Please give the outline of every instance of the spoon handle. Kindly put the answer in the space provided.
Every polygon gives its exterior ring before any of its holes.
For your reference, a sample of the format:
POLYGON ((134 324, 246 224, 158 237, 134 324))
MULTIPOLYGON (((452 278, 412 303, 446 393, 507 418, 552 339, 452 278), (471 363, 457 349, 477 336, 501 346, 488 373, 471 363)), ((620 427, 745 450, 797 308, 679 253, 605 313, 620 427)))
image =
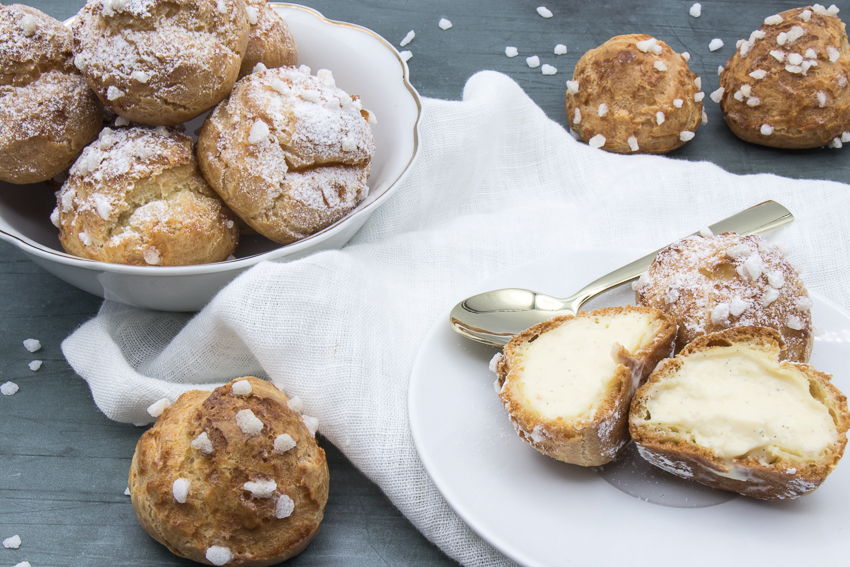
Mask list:
MULTIPOLYGON (((771 200, 756 205, 709 226, 714 235, 726 232, 735 232, 741 235, 747 235, 756 234, 776 228, 794 220, 793 215, 783 205, 771 200)), ((628 264, 592 282, 563 301, 571 306, 576 314, 585 302, 599 294, 639 277, 650 265, 662 248, 628 264)))

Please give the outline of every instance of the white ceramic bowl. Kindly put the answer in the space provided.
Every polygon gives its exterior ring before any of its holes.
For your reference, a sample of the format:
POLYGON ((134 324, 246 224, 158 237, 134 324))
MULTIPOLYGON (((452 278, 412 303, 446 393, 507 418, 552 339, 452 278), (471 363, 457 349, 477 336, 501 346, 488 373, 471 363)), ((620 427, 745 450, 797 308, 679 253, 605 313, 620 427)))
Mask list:
MULTIPOLYGON (((48 218, 56 204, 53 191, 43 184, 17 186, 0 182, 0 237, 18 247, 37 264, 66 282, 98 296, 135 306, 168 311, 196 311, 203 307, 219 290, 242 272, 261 261, 289 261, 318 251, 340 247, 347 242, 375 210, 393 194, 412 167, 419 147, 418 128, 421 111, 420 99, 408 79, 408 67, 391 44, 372 31, 357 25, 329 20, 310 8, 291 4, 271 4, 286 19, 298 45, 299 63, 309 65, 314 73, 323 67, 331 70, 338 86, 347 92, 360 95, 364 107, 375 113, 378 122, 372 126, 376 145, 369 181, 370 195, 352 213, 324 230, 293 244, 280 245, 258 236, 242 237, 235 260, 211 264, 181 267, 127 266, 86 260, 66 254, 59 243, 57 230, 48 218)), ((187 133, 194 130, 197 120, 187 125, 187 133)))

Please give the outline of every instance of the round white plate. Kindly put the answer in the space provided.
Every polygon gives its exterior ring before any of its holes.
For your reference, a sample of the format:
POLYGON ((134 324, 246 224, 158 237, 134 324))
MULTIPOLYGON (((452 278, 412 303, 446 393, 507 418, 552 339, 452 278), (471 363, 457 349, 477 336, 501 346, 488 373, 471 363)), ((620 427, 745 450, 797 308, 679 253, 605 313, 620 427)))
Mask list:
MULTIPOLYGON (((218 291, 243 271, 261 261, 288 261, 322 250, 341 247, 349 240, 375 210, 392 195, 409 172, 415 160, 419 146, 418 127, 422 109, 418 94, 409 82, 408 67, 391 44, 372 31, 357 25, 329 20, 310 8, 293 4, 272 3, 273 8, 285 18, 294 36, 299 52, 299 63, 310 66, 314 74, 321 68, 331 69, 338 86, 347 92, 360 95, 365 108, 375 113, 378 122, 372 126, 376 147, 369 180, 370 194, 352 213, 320 232, 290 245, 280 245, 258 236, 243 237, 233 261, 186 267, 129 266, 91 261, 66 254, 59 243, 57 230, 48 219, 56 203, 53 191, 43 184, 21 186, 0 182, 0 239, 7 240, 27 254, 33 261, 60 278, 90 293, 131 305, 169 311, 196 311, 203 307, 218 291)), ((203 116, 187 123, 186 133, 191 133, 200 125, 203 116)))
MULTIPOLYGON (((847 556, 847 512, 850 508, 850 465, 842 463, 816 492, 795 501, 764 502, 719 491, 675 478, 636 459, 592 469, 565 464, 544 456, 519 439, 493 387, 495 376, 487 367, 497 349, 465 340, 449 328, 447 311, 425 338, 414 365, 409 388, 409 417, 414 441, 427 472, 450 505, 474 531, 510 558, 527 566, 578 565, 688 565, 843 564, 847 556)), ((520 287, 566 296, 592 280, 645 254, 641 251, 588 250, 529 263, 482 284, 477 292, 506 287, 520 287)), ((813 323, 824 332, 816 337, 811 365, 834 375, 835 386, 850 393, 847 361, 850 357, 850 315, 814 293, 813 323)), ((599 297, 589 308, 625 304, 634 299, 629 285, 599 297)))

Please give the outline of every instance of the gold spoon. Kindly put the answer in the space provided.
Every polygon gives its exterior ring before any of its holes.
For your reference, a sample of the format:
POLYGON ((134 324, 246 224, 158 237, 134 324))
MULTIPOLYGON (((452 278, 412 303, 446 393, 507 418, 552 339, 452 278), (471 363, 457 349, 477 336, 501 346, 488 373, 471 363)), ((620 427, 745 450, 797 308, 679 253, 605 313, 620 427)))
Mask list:
MULTIPOLYGON (((533 325, 559 315, 577 314, 584 303, 603 292, 637 278, 646 270, 662 248, 612 272, 592 282, 571 296, 562 299, 529 290, 513 288, 490 291, 467 298, 456 305, 450 315, 450 325, 459 334, 474 341, 497 346, 504 345, 516 334, 533 325)), ((794 217, 785 207, 773 201, 766 201, 709 226, 713 233, 735 232, 741 235, 757 234, 776 228, 792 221, 794 217)))

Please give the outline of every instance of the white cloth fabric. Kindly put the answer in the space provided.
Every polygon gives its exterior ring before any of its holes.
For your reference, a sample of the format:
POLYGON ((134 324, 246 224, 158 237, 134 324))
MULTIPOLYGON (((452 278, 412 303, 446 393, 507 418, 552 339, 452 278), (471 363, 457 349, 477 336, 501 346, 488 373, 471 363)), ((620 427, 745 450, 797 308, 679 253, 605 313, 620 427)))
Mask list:
POLYGON ((770 175, 735 176, 710 163, 696 163, 654 156, 620 156, 589 148, 552 121, 506 76, 485 70, 469 79, 461 102, 424 99, 420 157, 404 186, 376 213, 346 247, 283 264, 261 263, 224 288, 197 316, 151 312, 106 301, 98 315, 65 340, 62 348, 71 365, 89 384, 98 407, 112 419, 125 422, 150 422, 146 407, 164 396, 172 400, 189 388, 211 388, 238 376, 253 374, 269 377, 289 394, 303 397, 306 413, 319 418, 319 431, 380 487, 415 526, 453 558, 466 565, 501 565, 510 563, 465 526, 436 491, 417 457, 407 422, 407 384, 418 346, 431 325, 443 323, 441 315, 484 279, 531 260, 579 248, 657 248, 741 209, 772 198, 794 212, 797 221, 768 237, 783 245, 803 273, 809 288, 850 309, 850 186, 831 182, 790 180, 770 175))

